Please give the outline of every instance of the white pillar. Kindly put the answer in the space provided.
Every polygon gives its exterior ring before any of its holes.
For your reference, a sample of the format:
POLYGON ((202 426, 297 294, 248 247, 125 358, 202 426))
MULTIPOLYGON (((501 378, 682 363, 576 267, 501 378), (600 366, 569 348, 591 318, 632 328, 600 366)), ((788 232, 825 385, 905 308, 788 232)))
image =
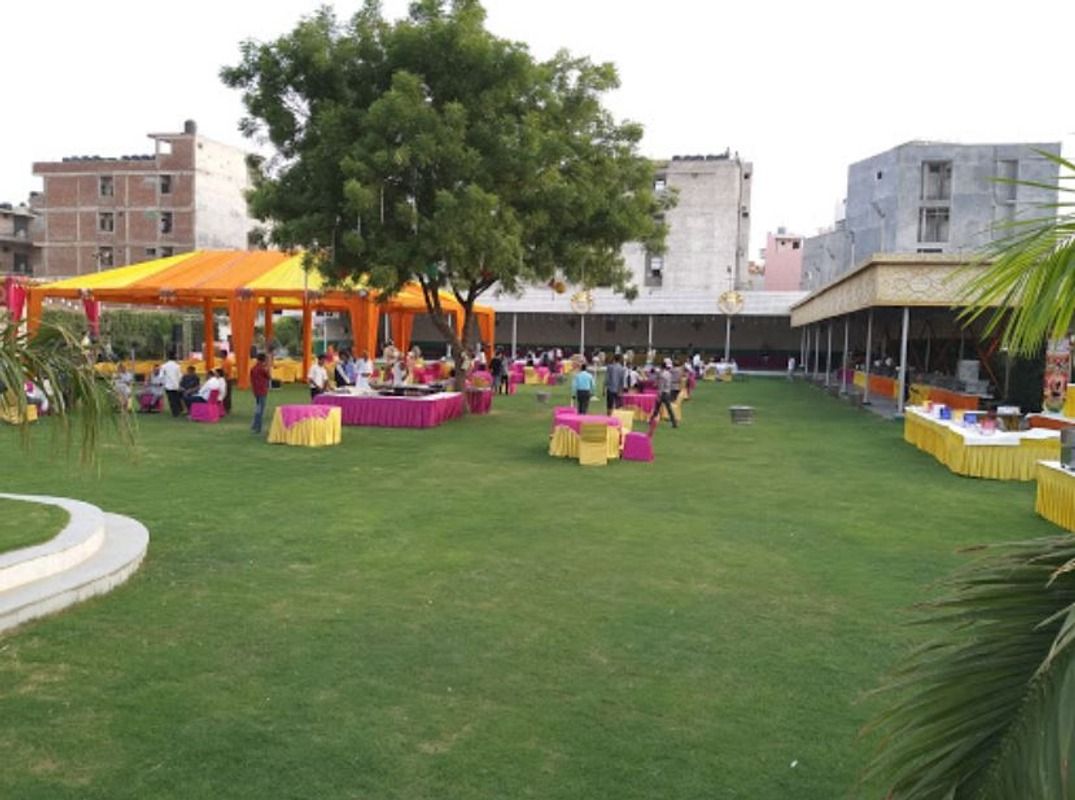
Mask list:
POLYGON ((840 392, 842 395, 847 393, 847 376, 849 360, 848 356, 849 344, 849 324, 850 316, 845 316, 844 337, 841 365, 841 371, 840 392))
POLYGON ((730 355, 731 351, 730 346, 731 328, 732 326, 731 315, 726 315, 726 330, 724 354, 724 359, 725 363, 730 362, 730 355))
POLYGON ((903 313, 901 331, 900 358, 897 405, 898 413, 902 414, 904 410, 904 399, 906 382, 908 338, 909 334, 910 308, 904 306, 903 313))
POLYGON ((814 366, 814 378, 815 380, 819 379, 820 367, 820 324, 815 327, 815 333, 814 337, 815 341, 814 366))
POLYGON ((832 323, 831 321, 827 323, 827 340, 826 363, 825 386, 829 388, 831 377, 832 336, 832 323))
POLYGON ((517 356, 517 312, 512 315, 511 347, 511 357, 514 362, 517 356))
POLYGON ((580 355, 585 355, 585 314, 580 314, 580 355))
POLYGON ((653 349, 653 333, 654 329, 653 320, 653 316, 649 314, 648 319, 648 326, 647 349, 647 359, 649 351, 653 349))
POLYGON ((871 362, 873 314, 873 308, 868 309, 867 326, 866 349, 864 362, 865 382, 862 404, 869 404, 869 391, 871 362))
POLYGON ((800 341, 799 364, 802 365, 804 358, 805 351, 806 333, 806 328, 805 325, 801 331, 800 341))

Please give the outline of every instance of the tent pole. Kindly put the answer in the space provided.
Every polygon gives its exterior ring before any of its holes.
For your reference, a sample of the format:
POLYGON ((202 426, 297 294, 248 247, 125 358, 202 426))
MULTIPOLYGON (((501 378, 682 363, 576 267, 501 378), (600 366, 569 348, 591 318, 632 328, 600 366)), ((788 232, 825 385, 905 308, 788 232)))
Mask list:
POLYGON ((211 300, 207 299, 203 301, 203 360, 207 370, 211 370, 215 368, 215 331, 213 306, 211 300))

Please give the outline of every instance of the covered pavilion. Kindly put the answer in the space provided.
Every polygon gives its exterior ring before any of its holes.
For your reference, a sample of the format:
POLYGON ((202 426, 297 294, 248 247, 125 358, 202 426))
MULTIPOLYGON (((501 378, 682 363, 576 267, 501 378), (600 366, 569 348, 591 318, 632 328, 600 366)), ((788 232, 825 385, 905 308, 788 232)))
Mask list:
POLYGON ((791 326, 801 330, 800 364, 804 372, 829 383, 835 370, 843 391, 848 380, 859 379, 864 401, 869 401, 871 393, 888 395, 902 414, 910 361, 917 361, 922 372, 929 373, 932 366, 973 357, 984 363, 1000 340, 983 344, 981 322, 968 326, 957 315, 967 304, 967 285, 987 267, 967 257, 953 254, 877 254, 791 306, 791 326), (898 367, 895 378, 870 375, 874 354, 891 355, 898 367), (864 375, 853 375, 850 369, 850 351, 863 350, 864 375), (913 337, 921 344, 915 359, 909 359, 908 348, 913 337), (835 333, 839 361, 833 364, 835 333), (898 343, 898 353, 886 350, 887 346, 898 343), (917 335, 912 335, 912 325, 918 325, 917 335))
MULTIPOLYGON (((302 254, 273 251, 203 251, 191 252, 27 288, 27 321, 31 332, 39 324, 44 301, 48 298, 82 299, 92 330, 98 326, 101 302, 176 308, 198 308, 203 312, 204 330, 203 356, 208 369, 214 368, 214 313, 226 308, 230 319, 239 387, 248 388, 250 359, 258 313, 263 314, 265 338, 272 338, 273 312, 285 310, 302 310, 302 376, 306 375, 313 357, 312 315, 315 311, 349 313, 354 351, 375 353, 381 315, 388 314, 395 345, 405 352, 409 347, 415 314, 428 313, 421 287, 416 282, 391 295, 368 287, 364 280, 340 286, 330 284, 317 270, 304 268, 302 254)), ((473 311, 484 346, 491 352, 495 322, 494 309, 476 304, 473 311)), ((449 291, 440 291, 440 303, 461 334, 464 323, 462 306, 449 291)))

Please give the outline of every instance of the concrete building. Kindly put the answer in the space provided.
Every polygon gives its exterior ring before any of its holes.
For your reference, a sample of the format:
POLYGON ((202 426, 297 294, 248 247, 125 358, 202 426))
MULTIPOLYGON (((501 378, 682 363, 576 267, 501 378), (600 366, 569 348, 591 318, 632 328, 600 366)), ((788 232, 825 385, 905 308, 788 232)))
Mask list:
POLYGON ((182 132, 149 134, 155 145, 154 154, 104 158, 97 156, 67 157, 58 162, 38 162, 33 165, 34 175, 43 178, 43 189, 33 205, 40 217, 34 228, 34 238, 42 250, 39 275, 50 277, 70 276, 130 264, 200 248, 245 249, 253 221, 249 218, 244 193, 250 184, 244 152, 199 135, 194 121, 187 121, 182 132))
POLYGON ((831 229, 807 240, 804 246, 804 288, 816 289, 879 253, 970 253, 1002 234, 1003 223, 1030 216, 1044 204, 1055 202, 1055 191, 1002 182, 995 179, 1056 183, 1059 167, 1036 151, 1060 154, 1060 143, 961 144, 913 141, 852 164, 848 171, 846 216, 831 229))
POLYGON ((40 257, 40 249, 32 240, 31 230, 35 215, 26 205, 14 206, 10 203, 0 203, 0 274, 9 274, 32 275, 38 268, 40 257))
POLYGON ((763 253, 763 288, 767 291, 795 291, 799 289, 802 277, 803 255, 803 237, 789 233, 782 227, 774 234, 770 232, 767 236, 767 243, 763 253))

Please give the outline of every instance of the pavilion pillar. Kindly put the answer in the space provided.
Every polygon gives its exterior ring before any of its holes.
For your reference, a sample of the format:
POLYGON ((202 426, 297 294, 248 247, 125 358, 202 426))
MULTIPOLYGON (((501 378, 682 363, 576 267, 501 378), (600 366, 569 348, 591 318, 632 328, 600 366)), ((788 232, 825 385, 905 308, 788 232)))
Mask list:
POLYGON ((813 375, 815 380, 818 380, 820 376, 820 324, 815 326, 814 339, 815 344, 814 361, 814 366, 813 375))
POLYGON ((726 315, 724 358, 724 363, 729 363, 731 359, 731 342, 732 322, 731 315, 726 315))
POLYGON ((517 331, 518 313, 516 312, 512 314, 511 351, 511 357, 513 361, 516 359, 517 353, 517 331))
POLYGON ((900 361, 898 377, 898 390, 897 407, 898 413, 902 414, 904 410, 904 402, 906 382, 907 366, 907 356, 910 316, 910 308, 905 306, 903 309, 901 332, 900 355, 900 361))
POLYGON ((847 380, 849 360, 848 354, 849 346, 849 326, 850 316, 845 316, 843 349, 841 363, 841 369, 840 392, 844 396, 847 392, 847 380))
POLYGON ((308 300, 304 297, 302 309, 302 345, 303 349, 302 366, 302 376, 304 381, 308 375, 313 359, 313 346, 312 313, 308 300))
MULTIPOLYGON (((205 367, 207 371, 215 368, 215 335, 214 314, 212 300, 206 298, 202 303, 203 321, 203 346, 202 350, 205 367)), ((232 323, 234 332, 234 320, 232 323)))
POLYGON ((649 352, 653 349, 653 338, 654 330, 653 315, 648 315, 648 327, 647 350, 647 360, 649 352))
POLYGON ((266 352, 270 350, 269 344, 273 338, 274 330, 274 321, 273 316, 274 310, 271 298, 266 298, 264 306, 264 317, 263 332, 266 345, 266 352))
POLYGON ((806 337, 806 326, 804 326, 801 331, 800 340, 800 344, 799 359, 798 363, 801 369, 805 359, 806 337))
POLYGON ((832 359, 832 323, 831 320, 827 323, 827 339, 826 362, 825 385, 826 387, 830 387, 832 359))
POLYGON ((862 403, 867 406, 870 402, 869 398, 872 348, 873 308, 869 308, 867 318, 867 334, 866 338, 864 366, 865 378, 864 390, 862 403))
POLYGON ((229 317, 232 329, 232 335, 238 388, 245 389, 250 388, 250 352, 253 341, 257 310, 257 300, 247 292, 240 292, 229 300, 229 317))
POLYGON ((580 353, 585 359, 585 331, 586 315, 581 313, 580 318, 580 353))

